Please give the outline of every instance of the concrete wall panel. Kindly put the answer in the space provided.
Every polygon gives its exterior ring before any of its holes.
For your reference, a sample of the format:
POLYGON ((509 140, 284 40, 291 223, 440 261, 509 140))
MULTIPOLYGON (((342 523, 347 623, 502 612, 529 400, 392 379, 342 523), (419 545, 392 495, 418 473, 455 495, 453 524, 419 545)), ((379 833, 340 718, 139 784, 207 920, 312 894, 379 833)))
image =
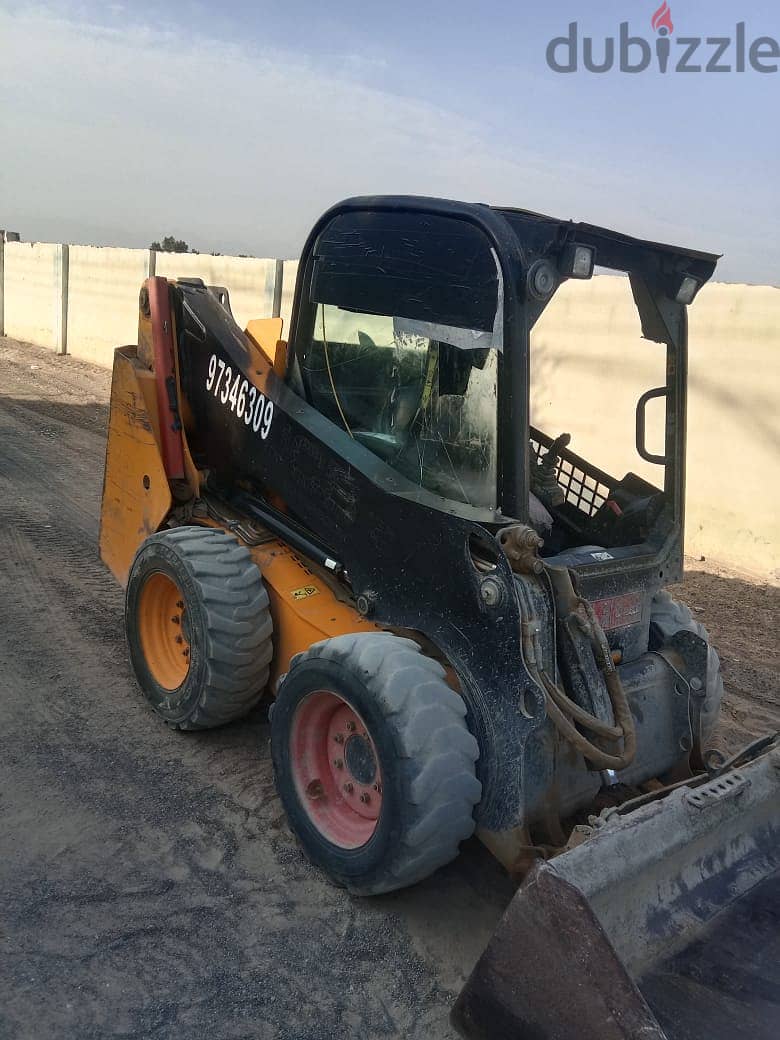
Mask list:
POLYGON ((780 583, 780 490, 778 464, 780 457, 780 288, 714 283, 704 287, 690 310, 689 343, 688 464, 686 547, 689 554, 709 556, 780 583))
POLYGON ((289 335, 292 307, 299 264, 299 260, 285 260, 283 264, 283 276, 281 300, 280 315, 283 320, 283 338, 287 339, 289 335))
POLYGON ((229 291, 231 306, 236 322, 244 329, 250 319, 272 317, 276 268, 276 260, 199 254, 160 253, 156 255, 155 274, 169 278, 186 277, 199 277, 208 285, 225 286, 229 291))
POLYGON ((61 246, 49 243, 6 242, 4 248, 4 329, 7 336, 55 349, 57 345, 57 310, 60 299, 60 270, 61 246))
POLYGON ((137 342, 138 296, 143 282, 148 275, 149 250, 144 250, 71 245, 69 251, 68 318, 67 352, 79 358, 101 365, 112 366, 115 347, 137 342))
MULTIPOLYGON (((662 469, 641 459, 635 449, 635 407, 640 394, 665 382, 665 346, 642 339, 639 319, 627 277, 597 276, 590 280, 564 282, 538 321, 531 334, 531 423, 552 436, 568 431, 572 437, 570 449, 619 479, 631 470, 656 485, 663 480, 662 469)), ((663 453, 663 402, 648 405, 647 446, 652 452, 663 453)))
MULTIPOLYGON (((687 449, 686 552, 701 555, 774 581, 780 581, 780 488, 777 482, 777 461, 780 450, 780 288, 714 283, 704 287, 689 311, 689 383, 687 449)), ((618 478, 630 469, 657 485, 662 469, 641 460, 634 450, 635 405, 641 392, 664 383, 664 347, 641 339, 627 278, 597 275, 592 281, 567 283, 545 311, 532 334, 532 420, 548 434, 573 433, 572 450, 618 478)), ((652 452, 662 453, 664 404, 656 400, 647 406, 647 446, 652 452)))

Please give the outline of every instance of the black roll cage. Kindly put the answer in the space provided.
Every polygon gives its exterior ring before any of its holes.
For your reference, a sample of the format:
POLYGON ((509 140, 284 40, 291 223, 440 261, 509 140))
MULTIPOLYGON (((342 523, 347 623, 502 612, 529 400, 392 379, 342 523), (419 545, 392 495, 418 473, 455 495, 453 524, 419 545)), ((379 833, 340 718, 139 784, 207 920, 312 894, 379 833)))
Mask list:
POLYGON ((525 291, 528 271, 537 260, 547 259, 556 264, 567 245, 575 242, 593 248, 599 266, 628 273, 644 337, 667 345, 665 468, 665 491, 678 531, 682 531, 684 506, 687 357, 687 308, 675 299, 683 277, 692 276, 701 286, 712 276, 718 256, 642 240, 592 225, 562 220, 523 210, 412 196, 378 196, 347 199, 328 210, 316 223, 305 243, 297 276, 289 336, 288 375, 296 352, 312 332, 316 307, 310 295, 317 243, 322 232, 333 219, 345 213, 404 213, 447 217, 467 222, 480 230, 497 256, 504 284, 503 311, 503 348, 498 357, 498 441, 497 502, 504 517, 527 521, 530 485, 528 446, 531 432, 529 418, 530 362, 529 338, 532 327, 554 295, 541 302, 525 291))

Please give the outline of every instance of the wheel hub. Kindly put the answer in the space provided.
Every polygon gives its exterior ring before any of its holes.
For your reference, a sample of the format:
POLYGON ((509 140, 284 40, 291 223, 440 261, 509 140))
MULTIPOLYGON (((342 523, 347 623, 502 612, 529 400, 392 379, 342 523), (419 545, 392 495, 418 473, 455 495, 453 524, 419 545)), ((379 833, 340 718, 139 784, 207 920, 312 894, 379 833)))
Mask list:
POLYGON ((345 767, 354 779, 361 785, 373 784, 376 773, 376 762, 370 740, 365 736, 357 733, 350 737, 345 746, 345 767))
POLYGON ((174 580, 162 572, 156 572, 149 576, 141 589, 138 606, 138 628, 142 651, 148 668, 157 684, 168 691, 176 690, 184 681, 189 670, 190 654, 189 620, 186 616, 186 607, 182 592, 174 580))
POLYGON ((293 720, 290 746, 293 776, 300 801, 311 821, 330 842, 343 848, 358 848, 369 840, 376 829, 382 806, 382 779, 376 748, 363 720, 349 703, 332 691, 316 691, 300 703, 293 720))

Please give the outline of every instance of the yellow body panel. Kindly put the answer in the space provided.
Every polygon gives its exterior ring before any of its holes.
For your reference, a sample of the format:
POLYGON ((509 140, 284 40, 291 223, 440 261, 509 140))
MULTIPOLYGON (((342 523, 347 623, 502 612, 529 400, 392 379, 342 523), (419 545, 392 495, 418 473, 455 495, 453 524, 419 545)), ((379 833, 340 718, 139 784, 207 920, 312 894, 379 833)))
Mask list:
MULTIPOLYGON (((100 535, 100 556, 124 587, 135 552, 145 539, 160 529, 175 506, 159 446, 160 437, 155 378, 152 368, 151 324, 142 311, 139 317, 139 346, 122 347, 115 351, 100 535)), ((328 581, 279 539, 272 538, 258 546, 247 546, 261 571, 269 596, 274 628, 274 655, 269 686, 273 690, 280 675, 288 669, 291 658, 321 640, 346 633, 378 630, 378 626, 362 617, 346 597, 336 593, 328 581)), ((261 388, 274 362, 284 363, 286 344, 280 340, 282 320, 276 318, 251 321, 246 330, 256 354, 248 377, 261 388)), ((186 480, 195 496, 199 493, 200 477, 187 446, 186 431, 194 422, 185 399, 179 394, 185 429, 183 440, 186 480)), ((201 516, 189 522, 221 528, 217 521, 201 516)))
POLYGON ((247 335, 261 351, 269 363, 274 367, 277 351, 277 347, 282 335, 283 322, 280 317, 273 318, 255 319, 249 321, 245 330, 247 335))
POLYGON ((260 568, 269 596, 274 628, 274 656, 271 666, 270 689, 274 690, 278 677, 287 671, 292 657, 308 649, 312 644, 327 638, 353 632, 378 631, 378 626, 362 617, 351 604, 338 599, 327 583, 307 566, 285 543, 275 540, 256 547, 250 547, 251 555, 260 568))
POLYGON ((136 550, 147 537, 157 531, 172 507, 172 499, 156 435, 157 420, 153 381, 149 372, 141 367, 136 357, 136 346, 117 348, 114 361, 99 543, 101 557, 123 587, 136 550))
MULTIPOLYGON (((355 632, 381 631, 382 627, 364 618, 347 600, 336 596, 329 584, 285 543, 281 539, 273 538, 258 546, 248 545, 249 552, 260 570, 269 596, 271 613, 274 626, 274 651, 268 688, 274 693, 277 679, 287 671, 292 657, 308 649, 311 645, 324 639, 355 632)), ((228 530, 225 526, 207 518, 202 525, 228 530)))

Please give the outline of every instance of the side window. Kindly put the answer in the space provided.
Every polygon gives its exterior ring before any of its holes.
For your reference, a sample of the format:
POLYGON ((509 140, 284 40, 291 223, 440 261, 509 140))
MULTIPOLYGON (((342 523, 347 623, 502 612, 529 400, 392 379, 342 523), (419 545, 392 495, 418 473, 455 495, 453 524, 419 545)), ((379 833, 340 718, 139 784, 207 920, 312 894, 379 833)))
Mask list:
POLYGON ((392 316, 366 314, 342 310, 334 305, 317 303, 311 346, 307 353, 305 370, 312 403, 324 414, 351 433, 390 433, 400 425, 407 425, 419 402, 421 382, 424 376, 429 340, 418 337, 396 336, 392 316))
MULTIPOLYGON (((531 392, 530 405, 532 426, 553 438, 564 432, 571 434, 571 450, 618 479, 632 471, 660 490, 664 488, 664 466, 644 461, 636 452, 636 405, 642 394, 653 388, 666 386, 666 349, 661 344, 642 338, 641 324, 628 277, 621 272, 605 271, 588 280, 569 280, 562 285, 533 328, 530 341, 531 392)), ((663 400, 652 400, 647 407, 647 448, 661 457, 665 451, 666 412, 663 400)), ((573 487, 571 498, 581 507, 593 508, 592 495, 573 487)))
POLYGON ((325 416, 412 481, 448 499, 484 509, 495 509, 497 458, 497 375, 503 323, 501 278, 495 256, 479 231, 454 219, 362 213, 336 218, 317 243, 310 285, 311 314, 308 332, 295 347, 298 376, 305 397, 325 416))

